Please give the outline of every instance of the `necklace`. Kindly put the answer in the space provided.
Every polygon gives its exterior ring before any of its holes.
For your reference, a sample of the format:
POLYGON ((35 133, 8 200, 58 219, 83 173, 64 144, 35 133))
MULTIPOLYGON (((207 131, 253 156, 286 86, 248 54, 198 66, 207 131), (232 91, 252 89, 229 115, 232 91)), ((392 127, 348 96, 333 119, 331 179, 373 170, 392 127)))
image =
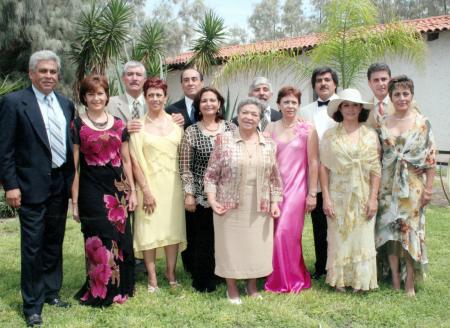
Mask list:
POLYGON ((106 115, 106 121, 102 122, 97 122, 93 120, 89 117, 88 111, 86 111, 86 115, 88 119, 94 126, 95 127, 99 129, 105 129, 108 123, 109 119, 109 117, 107 113, 106 115))
POLYGON ((211 132, 215 132, 218 131, 218 130, 220 126, 220 124, 217 124, 217 127, 215 129, 211 129, 206 126, 202 120, 201 123, 201 124, 204 129, 211 132))

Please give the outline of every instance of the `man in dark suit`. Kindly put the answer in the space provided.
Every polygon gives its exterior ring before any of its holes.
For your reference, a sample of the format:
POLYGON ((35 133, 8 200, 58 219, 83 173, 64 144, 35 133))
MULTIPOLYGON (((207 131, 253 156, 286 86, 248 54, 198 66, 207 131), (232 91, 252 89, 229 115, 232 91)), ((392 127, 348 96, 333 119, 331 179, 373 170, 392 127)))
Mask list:
MULTIPOLYGON (((166 112, 174 117, 176 115, 182 115, 184 122, 184 129, 185 129, 196 122, 194 115, 195 110, 193 106, 193 101, 198 92, 200 91, 203 86, 203 76, 200 72, 193 68, 187 68, 182 71, 180 79, 181 85, 184 95, 182 99, 172 104, 166 108, 166 112)), ((181 254, 183 264, 185 271, 190 272, 192 263, 191 256, 191 250, 189 247, 190 241, 193 235, 192 230, 190 217, 193 216, 191 212, 186 211, 186 225, 187 247, 181 254)))
POLYGON ((70 304, 60 299, 59 293, 62 283, 62 246, 64 237, 69 195, 74 173, 74 163, 69 129, 75 110, 73 104, 70 100, 54 91, 58 81, 60 61, 56 54, 47 50, 32 53, 29 63, 29 76, 32 86, 5 96, 0 103, 0 180, 6 192, 6 201, 19 211, 21 239, 21 289, 23 301, 23 310, 28 326, 42 325, 41 314, 44 302, 59 307, 68 307, 70 304))
MULTIPOLYGON (((258 127, 259 131, 264 131, 270 122, 274 122, 279 120, 282 118, 282 114, 277 110, 270 107, 269 102, 273 94, 271 83, 269 81, 266 77, 256 77, 253 81, 249 88, 249 96, 257 98, 267 105, 264 112, 264 116, 261 120, 258 127)), ((237 118, 236 116, 232 121, 238 126, 237 118)))
POLYGON ((194 98, 203 86, 203 76, 200 72, 193 68, 187 68, 182 71, 181 76, 181 84, 184 94, 184 98, 175 103, 171 104, 166 110, 167 113, 172 114, 181 114, 184 119, 184 129, 191 125, 195 123, 193 103, 194 98))

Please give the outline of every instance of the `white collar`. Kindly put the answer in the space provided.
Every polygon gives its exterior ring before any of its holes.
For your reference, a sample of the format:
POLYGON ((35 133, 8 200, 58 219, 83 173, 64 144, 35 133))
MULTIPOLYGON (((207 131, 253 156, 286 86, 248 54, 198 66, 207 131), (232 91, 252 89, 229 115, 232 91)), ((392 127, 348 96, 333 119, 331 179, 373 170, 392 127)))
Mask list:
POLYGON ((44 102, 44 98, 47 96, 51 98, 52 98, 53 101, 55 99, 55 95, 53 91, 47 95, 44 94, 40 91, 33 85, 32 84, 32 89, 36 97, 39 101, 44 102))
POLYGON ((194 100, 186 96, 185 97, 185 102, 187 110, 189 110, 190 111, 192 107, 193 101, 194 100))
MULTIPOLYGON (((381 101, 383 104, 383 105, 387 106, 389 104, 390 98, 389 100, 389 95, 385 95, 387 96, 381 101)), ((374 97, 374 106, 375 104, 377 107, 380 102, 378 99, 379 98, 374 97)))
POLYGON ((125 93, 125 94, 127 98, 128 104, 132 105, 134 101, 137 101, 139 105, 142 105, 143 107, 144 101, 144 97, 142 92, 137 98, 135 98, 133 97, 126 92, 125 93))

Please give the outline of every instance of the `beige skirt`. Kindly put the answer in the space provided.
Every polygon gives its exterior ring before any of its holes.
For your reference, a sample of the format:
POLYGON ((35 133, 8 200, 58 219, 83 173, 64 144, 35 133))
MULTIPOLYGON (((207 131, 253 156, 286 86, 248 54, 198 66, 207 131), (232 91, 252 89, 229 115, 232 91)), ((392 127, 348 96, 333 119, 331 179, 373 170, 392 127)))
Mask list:
POLYGON ((256 211, 257 207, 256 200, 256 180, 249 181, 244 187, 244 198, 237 209, 231 209, 223 216, 214 215, 215 259, 215 274, 221 277, 237 279, 248 279, 268 276, 272 271, 273 235, 273 220, 269 214, 256 211))

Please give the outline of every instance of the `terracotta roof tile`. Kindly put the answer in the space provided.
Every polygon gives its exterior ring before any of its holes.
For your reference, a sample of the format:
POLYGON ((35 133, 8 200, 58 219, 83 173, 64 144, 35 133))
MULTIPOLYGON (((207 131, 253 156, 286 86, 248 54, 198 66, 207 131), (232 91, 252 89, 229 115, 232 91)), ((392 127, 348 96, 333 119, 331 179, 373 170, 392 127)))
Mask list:
MULTIPOLYGON (((320 34, 311 34, 304 36, 293 37, 270 41, 265 41, 243 45, 238 45, 228 46, 221 48, 217 57, 220 60, 225 60, 233 56, 238 55, 255 52, 262 52, 272 50, 289 50, 287 49, 307 50, 316 46, 320 39, 320 34)), ((415 27, 418 32, 423 33, 450 30, 450 15, 445 15, 404 21, 402 22, 415 27)), ((169 65, 184 65, 192 56, 194 52, 185 52, 175 57, 169 58, 165 61, 169 65)), ((385 26, 381 24, 377 27, 382 28, 385 26)))

